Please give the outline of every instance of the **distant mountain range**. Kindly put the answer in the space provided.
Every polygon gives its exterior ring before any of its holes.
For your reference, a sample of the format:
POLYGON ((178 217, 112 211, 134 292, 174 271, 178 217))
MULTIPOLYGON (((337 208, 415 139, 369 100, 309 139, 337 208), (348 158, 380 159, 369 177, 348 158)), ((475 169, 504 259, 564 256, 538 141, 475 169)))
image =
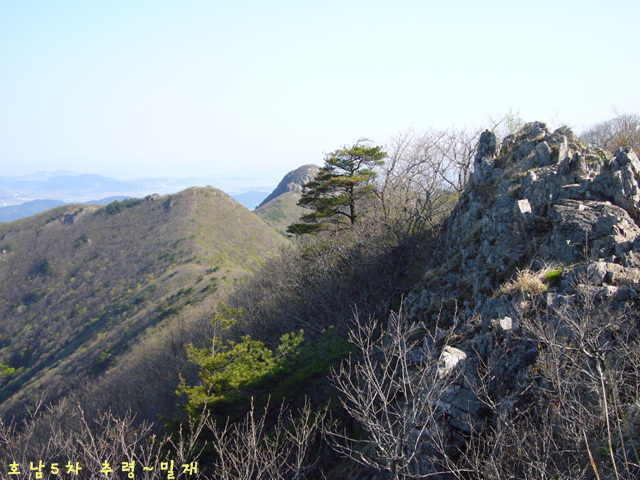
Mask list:
MULTIPOLYGON (((113 201, 132 197, 141 198, 151 194, 163 194, 174 193, 192 186, 203 186, 215 183, 225 183, 237 190, 239 179, 214 181, 209 183, 207 179, 180 179, 176 180, 161 178, 140 179, 124 181, 93 174, 77 174, 68 171, 44 172, 18 177, 0 177, 0 222, 7 222, 30 216, 64 204, 75 203, 104 205, 113 201)), ((249 209, 253 209, 265 199, 273 187, 264 186, 231 196, 249 209)))
MULTIPOLYGON (((19 204, 21 205, 13 205, 4 207, 0 207, 0 222, 9 222, 23 218, 43 212, 59 206, 65 205, 65 202, 58 200, 39 199, 19 204)), ((113 196, 102 199, 85 202, 82 203, 92 205, 105 205, 115 201, 120 201, 131 197, 121 196, 113 196)))

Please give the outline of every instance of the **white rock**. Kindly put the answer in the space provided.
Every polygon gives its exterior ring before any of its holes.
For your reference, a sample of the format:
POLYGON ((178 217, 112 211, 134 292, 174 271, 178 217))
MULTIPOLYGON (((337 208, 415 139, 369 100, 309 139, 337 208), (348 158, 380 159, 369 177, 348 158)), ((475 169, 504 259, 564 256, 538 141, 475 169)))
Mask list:
POLYGON ((457 368, 466 360, 467 356, 465 352, 456 348, 449 346, 445 346, 440 356, 438 371, 438 375, 441 377, 448 375, 457 368))
POLYGON ((530 204, 528 200, 529 199, 521 199, 523 200, 518 200, 517 204, 521 214, 531 213, 532 211, 530 204))

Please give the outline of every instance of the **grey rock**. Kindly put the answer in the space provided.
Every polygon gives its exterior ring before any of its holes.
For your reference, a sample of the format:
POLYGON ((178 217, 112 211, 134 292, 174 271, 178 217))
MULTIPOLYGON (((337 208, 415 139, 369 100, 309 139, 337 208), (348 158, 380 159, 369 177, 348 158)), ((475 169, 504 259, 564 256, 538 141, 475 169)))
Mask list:
POLYGON ((546 142, 540 142, 535 148, 535 157, 534 161, 537 166, 546 166, 550 164, 551 160, 551 154, 552 150, 546 142))
POLYGON ((285 193, 290 192, 297 192, 302 193, 304 185, 312 181, 321 169, 318 166, 309 164, 300 167, 286 174, 272 193, 268 197, 263 200, 257 208, 267 204, 272 200, 285 193))
POLYGON ((522 129, 522 133, 529 139, 536 141, 542 140, 549 134, 546 123, 537 121, 525 124, 522 129))
POLYGON ((445 346, 439 358, 438 375, 440 377, 448 376, 453 372, 459 369, 464 363, 468 355, 463 351, 451 346, 445 346))
POLYGON ((513 332, 518 329, 518 324, 517 320, 508 316, 506 316, 501 318, 497 321, 496 325, 502 334, 513 332))
POLYGON ((499 152, 499 145, 495 133, 488 130, 486 130, 480 135, 478 148, 477 150, 476 159, 487 157, 495 157, 499 152))
POLYGON ((523 341, 519 333, 521 305, 535 305, 541 309, 540 322, 557 322, 551 313, 568 307, 577 296, 576 285, 592 289, 598 299, 610 299, 614 308, 623 308, 626 303, 640 301, 640 161, 632 150, 620 150, 610 159, 603 158, 604 153, 584 146, 568 128, 561 128, 550 134, 545 124, 536 122, 526 125, 517 135, 506 137, 500 149, 493 134, 487 131, 481 135, 470 182, 449 219, 435 263, 422 282, 404 301, 410 319, 431 324, 437 319, 457 317, 459 324, 455 346, 445 346, 439 358, 437 376, 446 387, 438 402, 438 408, 447 414, 452 432, 471 432, 479 410, 475 393, 479 365, 492 365, 491 393, 507 408, 529 384, 526 371, 538 354, 536 345, 523 341), (533 272, 551 264, 564 267, 558 279, 546 281, 539 293, 502 293, 501 286, 517 279, 522 270, 533 272), (457 306, 445 314, 444 304, 457 306))
POLYGON ((518 149, 516 153, 516 158, 521 159, 526 158, 535 150, 536 144, 531 140, 523 140, 520 144, 518 149))

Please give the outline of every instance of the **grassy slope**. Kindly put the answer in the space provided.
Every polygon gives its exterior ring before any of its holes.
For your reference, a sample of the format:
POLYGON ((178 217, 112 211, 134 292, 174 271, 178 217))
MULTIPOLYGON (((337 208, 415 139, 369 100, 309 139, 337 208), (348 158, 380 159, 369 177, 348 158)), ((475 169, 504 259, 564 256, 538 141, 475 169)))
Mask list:
POLYGON ((187 306, 220 297, 247 268, 285 243, 284 239, 249 211, 221 191, 211 188, 192 188, 174 195, 112 204, 106 207, 68 205, 31 217, 0 226, 0 364, 4 365, 0 379, 0 413, 19 407, 35 395, 46 391, 49 399, 57 398, 72 386, 102 373, 149 327, 167 321, 187 306))
POLYGON ((301 195, 299 192, 286 192, 271 200, 266 204, 255 210, 255 214, 261 218, 267 223, 284 235, 286 235, 286 228, 293 223, 299 222, 301 216, 311 211, 297 205, 301 195))

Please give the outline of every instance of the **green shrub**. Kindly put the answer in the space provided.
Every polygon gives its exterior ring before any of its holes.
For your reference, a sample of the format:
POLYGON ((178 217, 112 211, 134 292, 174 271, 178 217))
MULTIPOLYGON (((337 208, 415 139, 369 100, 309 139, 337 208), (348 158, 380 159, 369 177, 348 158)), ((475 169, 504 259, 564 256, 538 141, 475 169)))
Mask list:
POLYGON ((21 303, 25 305, 26 306, 36 303, 46 296, 42 292, 38 291, 31 291, 27 293, 21 298, 21 303))
POLYGON ((54 271, 50 261, 48 259, 44 259, 37 262, 32 268, 30 273, 34 276, 42 275, 45 276, 52 276, 54 273, 54 271))
POLYGON ((106 215, 112 215, 117 214, 124 210, 125 208, 129 208, 143 202, 143 199, 134 198, 132 199, 126 199, 122 201, 117 201, 112 202, 105 207, 104 211, 106 215))
POLYGON ((558 281, 560 276, 561 276, 563 270, 563 266, 557 266, 557 267, 547 270, 544 275, 546 283, 550 284, 554 284, 558 281))
POLYGON ((0 377, 3 379, 10 379, 12 375, 16 372, 16 369, 7 365, 1 364, 0 365, 0 377))
POLYGON ((83 233, 77 238, 75 244, 75 248, 78 248, 88 243, 89 241, 88 235, 85 233, 83 233))
MULTIPOLYGON (((303 391, 313 386, 315 380, 325 378, 330 368, 347 355, 349 348, 346 338, 338 338, 333 329, 327 329, 314 344, 304 340, 304 331, 287 333, 281 336, 277 346, 270 348, 266 344, 247 335, 237 342, 225 340, 217 334, 212 340, 212 346, 207 348, 197 348, 187 345, 188 359, 199 367, 200 384, 191 386, 181 383, 178 393, 187 395, 186 411, 193 418, 198 418, 204 410, 208 410, 215 418, 240 417, 250 410, 252 402, 257 407, 264 407, 270 402, 275 406, 284 399, 299 398, 303 391)), ((238 310, 230 309, 223 305, 222 313, 214 315, 214 329, 220 334, 234 324, 241 314, 238 310)))

